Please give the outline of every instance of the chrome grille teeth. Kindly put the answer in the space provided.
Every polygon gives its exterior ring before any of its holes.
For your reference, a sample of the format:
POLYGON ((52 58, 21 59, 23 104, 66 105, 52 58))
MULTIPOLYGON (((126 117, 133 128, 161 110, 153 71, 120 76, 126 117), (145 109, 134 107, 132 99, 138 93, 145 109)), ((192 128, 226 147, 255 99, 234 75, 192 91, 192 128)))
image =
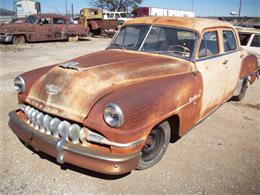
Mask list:
POLYGON ((59 137, 58 131, 58 127, 61 122, 58 118, 53 118, 50 122, 50 126, 51 134, 56 137, 59 137))
POLYGON ((46 114, 43 119, 44 128, 45 130, 48 135, 51 135, 50 126, 50 121, 53 119, 48 115, 46 114))
POLYGON ((31 127, 36 129, 43 133, 46 133, 47 135, 51 135, 58 138, 61 137, 65 138, 67 141, 71 141, 72 143, 77 144, 81 142, 82 145, 87 145, 86 137, 88 133, 87 129, 83 127, 83 128, 76 124, 71 124, 67 121, 66 120, 62 120, 62 121, 56 117, 52 117, 47 114, 43 113, 36 109, 30 106, 28 106, 22 105, 21 109, 27 117, 26 123, 30 125, 31 127))

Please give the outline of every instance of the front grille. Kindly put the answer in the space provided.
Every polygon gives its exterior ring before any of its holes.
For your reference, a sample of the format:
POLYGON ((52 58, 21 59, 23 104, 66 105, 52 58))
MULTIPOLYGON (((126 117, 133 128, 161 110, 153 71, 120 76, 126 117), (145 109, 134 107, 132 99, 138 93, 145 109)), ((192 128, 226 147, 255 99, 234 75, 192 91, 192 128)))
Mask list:
POLYGON ((79 125, 75 123, 71 124, 68 120, 63 120, 57 117, 54 117, 45 113, 44 113, 37 109, 28 105, 23 105, 21 108, 28 120, 26 121, 30 126, 39 131, 48 135, 51 135, 57 138, 64 138, 68 141, 70 141, 75 144, 81 143, 82 145, 86 145, 87 143, 87 137, 89 133, 90 133, 88 129, 79 125))

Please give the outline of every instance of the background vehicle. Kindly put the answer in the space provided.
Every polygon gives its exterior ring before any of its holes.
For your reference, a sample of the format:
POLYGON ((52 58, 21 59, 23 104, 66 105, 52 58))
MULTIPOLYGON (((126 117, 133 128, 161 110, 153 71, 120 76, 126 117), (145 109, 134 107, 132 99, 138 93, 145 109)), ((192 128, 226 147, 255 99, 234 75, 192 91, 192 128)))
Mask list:
POLYGON ((101 9, 100 9, 85 8, 80 11, 80 15, 79 24, 83 24, 86 28, 89 28, 91 33, 92 33, 95 35, 114 35, 119 25, 117 19, 105 20, 103 18, 103 13, 101 9))
POLYGON ((241 46, 250 53, 256 55, 258 60, 258 66, 260 66, 260 29, 244 28, 240 28, 238 29, 240 41, 241 42, 241 46))
POLYGON ((136 8, 132 13, 134 16, 135 17, 152 16, 167 16, 184 17, 195 17, 195 13, 190 11, 186 11, 170 9, 159 8, 151 7, 138 7, 140 8, 136 8))
POLYGON ((123 23, 131 18, 130 14, 129 14, 126 12, 117 12, 107 11, 103 10, 103 19, 105 20, 109 20, 113 19, 118 21, 118 24, 122 25, 123 23))
POLYGON ((62 15, 52 14, 35 14, 27 17, 24 23, 13 23, 5 24, 0 26, 0 41, 6 43, 12 43, 16 44, 18 43, 33 42, 40 41, 61 40, 77 40, 79 36, 84 37, 88 36, 88 28, 85 28, 83 25, 71 24, 68 17, 62 15))

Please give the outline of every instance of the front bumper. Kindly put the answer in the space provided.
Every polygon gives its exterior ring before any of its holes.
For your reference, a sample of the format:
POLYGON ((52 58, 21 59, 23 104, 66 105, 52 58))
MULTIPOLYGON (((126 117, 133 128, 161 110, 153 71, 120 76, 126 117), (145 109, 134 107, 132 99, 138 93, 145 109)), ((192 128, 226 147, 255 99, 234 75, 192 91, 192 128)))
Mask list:
POLYGON ((52 136, 44 134, 34 129, 24 122, 22 118, 17 113, 17 111, 11 111, 9 114, 10 119, 9 122, 9 126, 17 136, 19 138, 26 143, 32 146, 35 151, 41 151, 57 159, 57 162, 62 163, 66 162, 80 167, 107 174, 116 175, 127 173, 136 168, 138 164, 139 158, 139 154, 118 154, 106 153, 99 151, 86 147, 80 145, 76 145, 69 142, 62 138, 56 138, 52 136))
POLYGON ((10 43, 12 41, 13 37, 13 35, 9 35, 7 34, 8 35, 3 34, 1 35, 0 36, 0 42, 3 43, 10 43))

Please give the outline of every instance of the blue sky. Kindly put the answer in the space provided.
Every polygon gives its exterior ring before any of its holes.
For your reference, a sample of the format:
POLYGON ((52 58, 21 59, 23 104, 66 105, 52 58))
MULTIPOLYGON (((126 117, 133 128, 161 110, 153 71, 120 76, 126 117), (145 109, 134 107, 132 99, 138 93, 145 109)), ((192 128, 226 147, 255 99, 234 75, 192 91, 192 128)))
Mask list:
MULTIPOLYGON (((234 11, 238 12, 239 4, 239 0, 193 0, 194 4, 194 10, 197 16, 225 16, 229 15, 230 11, 234 11)), ((144 0, 141 6, 146 6, 168 8, 184 10, 192 10, 192 0, 144 0)), ((241 16, 256 16, 260 17, 260 0, 242 0, 242 9, 241 16)), ((65 13, 65 0, 38 0, 41 2, 42 12, 56 12, 65 13)), ((74 12, 77 13, 79 12, 81 8, 90 6, 90 0, 67 0, 68 4, 68 10, 71 11, 71 5, 73 2, 74 8, 74 12)), ((13 0, 0 0, 0 7, 5 8, 12 9, 12 4, 13 0)))

